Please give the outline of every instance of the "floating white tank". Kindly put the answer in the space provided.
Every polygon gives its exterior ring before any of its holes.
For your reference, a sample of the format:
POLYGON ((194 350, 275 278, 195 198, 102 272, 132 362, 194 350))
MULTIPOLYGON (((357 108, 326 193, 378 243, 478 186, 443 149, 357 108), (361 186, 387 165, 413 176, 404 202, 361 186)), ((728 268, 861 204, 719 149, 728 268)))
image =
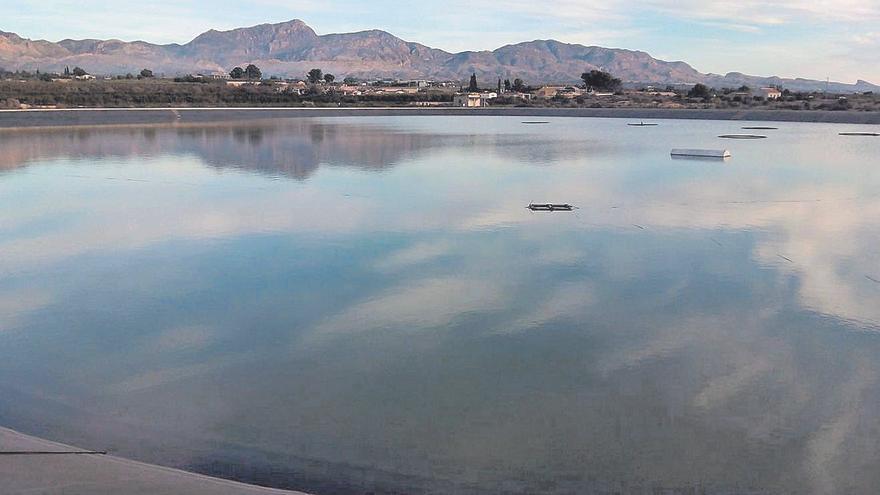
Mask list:
POLYGON ((692 149, 671 149, 671 156, 690 156, 699 157, 722 158, 726 158, 731 156, 730 150, 692 149))

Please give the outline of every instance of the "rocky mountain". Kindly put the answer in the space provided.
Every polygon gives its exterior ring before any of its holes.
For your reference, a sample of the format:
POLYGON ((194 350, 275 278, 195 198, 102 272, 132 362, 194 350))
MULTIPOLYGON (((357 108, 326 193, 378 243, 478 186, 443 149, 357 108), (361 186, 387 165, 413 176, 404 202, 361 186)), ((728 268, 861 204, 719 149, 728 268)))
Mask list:
MULTIPOLYGON (((645 52, 565 43, 552 40, 539 40, 504 46, 495 50, 453 53, 406 41, 380 30, 320 35, 302 21, 292 21, 223 31, 209 30, 186 44, 158 45, 140 41, 128 42, 117 40, 65 40, 58 42, 25 39, 13 33, 0 32, 0 67, 10 70, 62 71, 65 66, 80 66, 95 74, 122 74, 148 68, 159 74, 174 75, 202 72, 228 72, 233 66, 254 63, 262 68, 264 74, 300 78, 310 69, 316 67, 339 76, 394 78, 424 78, 466 80, 474 71, 482 81, 493 81, 498 78, 521 78, 531 84, 576 82, 582 72, 593 69, 606 70, 628 83, 689 84, 701 82, 717 87, 780 85, 795 90, 825 89, 827 82, 803 79, 766 78, 734 73, 723 75, 701 73, 686 63, 657 60, 645 52)), ((845 92, 879 90, 878 86, 861 81, 856 84, 829 83, 828 89, 845 92)))

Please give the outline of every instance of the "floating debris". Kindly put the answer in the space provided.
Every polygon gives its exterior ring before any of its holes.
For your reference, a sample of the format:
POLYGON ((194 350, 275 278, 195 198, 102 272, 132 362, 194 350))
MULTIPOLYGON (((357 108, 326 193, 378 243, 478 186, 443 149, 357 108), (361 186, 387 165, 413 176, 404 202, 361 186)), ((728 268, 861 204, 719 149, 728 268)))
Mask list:
POLYGON ((869 275, 865 275, 866 278, 872 282, 879 284, 880 284, 880 279, 878 279, 869 275))
POLYGON ((880 136, 880 133, 874 132, 840 132, 839 135, 844 136, 880 136))
POLYGON ((750 134, 726 134, 724 135, 719 135, 718 138, 733 139, 764 139, 768 137, 764 135, 750 134))
POLYGON ((0 451, 0 455, 7 455, 11 456, 22 455, 107 455, 108 451, 0 451))
POLYGON ((671 156, 699 157, 714 158, 726 158, 731 156, 730 150, 720 150, 698 149, 671 149, 671 156))
POLYGON ((745 126, 740 128, 747 130, 778 130, 778 127, 764 126, 745 126))
POLYGON ((640 122, 636 123, 629 123, 626 125, 631 126, 643 127, 652 126, 656 126, 660 125, 657 123, 653 123, 640 122))
POLYGON ((550 203, 531 203, 526 207, 532 211, 571 211, 575 208, 572 205, 565 203, 560 204, 550 203))
POLYGON ((793 260, 792 260, 789 258, 780 254, 777 254, 778 257, 790 263, 794 263, 793 260))
POLYGON ((520 123, 525 124, 549 124, 549 121, 523 121, 520 123))

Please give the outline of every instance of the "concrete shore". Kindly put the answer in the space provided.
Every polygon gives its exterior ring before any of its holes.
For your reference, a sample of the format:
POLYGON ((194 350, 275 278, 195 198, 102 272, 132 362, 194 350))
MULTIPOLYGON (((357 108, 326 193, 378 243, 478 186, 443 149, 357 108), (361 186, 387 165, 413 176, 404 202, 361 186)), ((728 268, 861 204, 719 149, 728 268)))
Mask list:
POLYGON ((216 478, 160 466, 143 463, 110 455, 74 453, 83 450, 70 446, 34 437, 0 427, 0 493, 5 495, 24 494, 91 495, 141 494, 160 495, 234 495, 306 495, 300 492, 272 489, 216 478))
POLYGON ((389 116, 424 115, 467 116, 573 117, 626 118, 636 120, 667 119, 729 120, 781 122, 808 122, 875 125, 880 123, 880 112, 829 111, 807 110, 766 110, 754 109, 736 110, 621 108, 536 108, 518 107, 474 108, 431 107, 333 108, 262 108, 168 108, 100 109, 0 110, 0 128, 60 127, 75 126, 171 124, 180 123, 192 124, 231 121, 307 117, 389 116))

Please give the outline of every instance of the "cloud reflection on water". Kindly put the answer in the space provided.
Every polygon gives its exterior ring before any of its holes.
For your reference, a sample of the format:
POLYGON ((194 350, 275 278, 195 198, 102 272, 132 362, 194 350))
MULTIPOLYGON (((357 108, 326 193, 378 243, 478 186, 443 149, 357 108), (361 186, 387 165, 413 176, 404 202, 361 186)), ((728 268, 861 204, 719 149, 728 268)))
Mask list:
MULTIPOLYGON (((876 463, 878 285, 865 276, 878 272, 879 177, 866 157, 872 149, 835 147, 834 163, 820 125, 794 127, 767 146, 741 145, 724 165, 669 161, 667 143, 687 139, 711 141, 726 123, 664 124, 659 133, 635 139, 612 127, 616 120, 561 119, 545 129, 524 131, 509 119, 296 120, 238 126, 3 133, 3 169, 0 177, 0 309, 13 332, 0 333, 8 346, 0 370, 25 381, 0 380, 0 386, 35 396, 53 396, 92 420, 70 425, 48 413, 6 406, 6 418, 44 414, 57 432, 116 442, 126 454, 157 461, 173 447, 189 446, 173 457, 179 466, 252 451, 331 462, 340 480, 359 478, 338 464, 425 478, 428 486, 489 488, 507 480, 516 492, 598 491, 660 487, 868 493, 880 480, 868 467, 876 463), (530 201, 560 199, 580 206, 571 214, 533 214, 523 207, 530 201), (152 431, 164 447, 142 442, 152 431)), ((300 459, 285 465, 242 455, 257 470, 309 469, 300 459)), ((404 482, 377 474, 374 489, 404 482)))

